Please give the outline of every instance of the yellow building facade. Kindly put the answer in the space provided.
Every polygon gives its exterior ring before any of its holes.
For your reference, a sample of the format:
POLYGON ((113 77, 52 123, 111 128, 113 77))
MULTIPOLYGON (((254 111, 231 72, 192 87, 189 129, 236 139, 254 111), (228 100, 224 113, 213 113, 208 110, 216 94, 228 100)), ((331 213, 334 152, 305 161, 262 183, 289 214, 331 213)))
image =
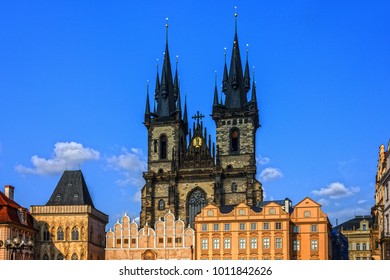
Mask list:
POLYGON ((253 259, 272 260, 307 259, 330 259, 331 253, 329 236, 331 227, 326 214, 322 213, 321 206, 309 198, 305 198, 292 209, 290 200, 280 201, 261 202, 261 207, 248 206, 242 203, 234 207, 218 207, 214 205, 207 205, 197 216, 195 220, 196 244, 196 251, 195 258, 201 260, 249 260, 253 259))
POLYGON ((125 213, 120 223, 119 221, 114 225, 114 229, 110 229, 106 235, 106 239, 105 260, 121 260, 125 259, 138 260, 190 260, 194 259, 194 252, 195 234, 193 229, 189 227, 185 227, 185 223, 180 219, 175 220, 175 216, 169 211, 165 216, 155 223, 153 228, 147 224, 141 229, 135 221, 131 222, 130 218, 125 213))

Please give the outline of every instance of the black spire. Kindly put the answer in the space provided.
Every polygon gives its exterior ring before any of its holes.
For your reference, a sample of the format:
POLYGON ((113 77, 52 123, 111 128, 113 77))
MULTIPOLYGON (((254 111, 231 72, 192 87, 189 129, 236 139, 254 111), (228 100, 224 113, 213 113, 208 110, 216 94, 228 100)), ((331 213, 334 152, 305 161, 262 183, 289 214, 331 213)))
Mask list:
POLYGON ((255 72, 253 67, 253 75, 252 90, 251 102, 254 103, 258 104, 257 103, 256 89, 255 76, 255 72))
POLYGON ((235 13, 235 31, 233 44, 233 48, 231 58, 229 72, 227 76, 226 63, 225 61, 224 77, 223 86, 223 90, 226 96, 225 104, 227 108, 244 108, 247 102, 247 91, 248 91, 243 73, 237 32, 237 13, 235 13))
POLYGON ((157 112, 159 117, 170 117, 175 111, 175 105, 176 99, 174 95, 174 87, 173 83, 171 65, 169 53, 168 42, 168 21, 166 24, 166 43, 164 55, 164 61, 162 70, 162 74, 159 93, 158 101, 158 105, 157 112))
POLYGON ((149 82, 147 82, 147 91, 146 100, 145 115, 145 122, 150 119, 150 111, 149 96, 149 82))
POLYGON ((247 44, 246 55, 246 62, 244 74, 244 82, 246 91, 248 92, 250 88, 250 74, 249 70, 248 55, 248 46, 247 44))
POLYGON ((215 71, 215 84, 214 95, 214 99, 213 106, 217 106, 219 105, 218 100, 218 96, 217 81, 217 75, 215 71))

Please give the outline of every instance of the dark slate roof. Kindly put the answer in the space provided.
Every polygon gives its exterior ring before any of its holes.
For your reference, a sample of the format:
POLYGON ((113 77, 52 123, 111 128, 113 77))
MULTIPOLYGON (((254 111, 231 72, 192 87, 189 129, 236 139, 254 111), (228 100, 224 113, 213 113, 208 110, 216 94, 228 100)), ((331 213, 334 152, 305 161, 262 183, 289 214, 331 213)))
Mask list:
POLYGON ((258 207, 262 207, 267 205, 272 202, 282 206, 285 206, 285 200, 273 200, 271 201, 262 201, 257 203, 257 204, 258 207))
MULTIPOLYGON (((224 205, 220 207, 220 211, 222 214, 226 214, 231 212, 237 205, 224 205)), ((250 206, 250 209, 254 211, 254 212, 258 212, 258 213, 262 211, 262 208, 254 206, 250 206)))
POLYGON ((69 205, 90 205, 94 207, 93 203, 81 170, 77 170, 75 171, 64 171, 64 172, 48 202, 47 202, 46 206, 69 205))
POLYGON ((369 222, 369 227, 372 227, 373 223, 373 221, 372 216, 368 215, 364 215, 366 216, 356 216, 356 217, 341 224, 332 228, 335 230, 341 230, 343 227, 343 230, 352 230, 359 229, 360 227, 360 222, 363 220, 368 220, 369 222))

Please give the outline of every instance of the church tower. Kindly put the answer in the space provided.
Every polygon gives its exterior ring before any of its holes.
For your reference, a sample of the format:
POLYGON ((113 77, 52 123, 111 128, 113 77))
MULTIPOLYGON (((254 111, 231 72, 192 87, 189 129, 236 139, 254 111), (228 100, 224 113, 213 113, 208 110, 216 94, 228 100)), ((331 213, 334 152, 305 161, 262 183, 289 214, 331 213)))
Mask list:
POLYGON ((144 178, 147 182, 142 190, 142 199, 141 222, 149 221, 153 224, 161 215, 165 215, 168 210, 175 214, 176 195, 174 188, 175 183, 172 177, 183 160, 187 144, 186 138, 188 134, 188 126, 186 106, 184 104, 184 113, 182 113, 181 100, 177 64, 177 59, 175 76, 173 78, 168 45, 168 22, 166 25, 166 42, 162 70, 161 75, 161 79, 157 68, 156 82, 154 94, 154 107, 152 112, 150 108, 149 93, 149 84, 147 87, 147 93, 144 119, 144 123, 148 131, 148 170, 144 174, 144 178))
POLYGON ((237 34, 237 16, 230 70, 228 72, 225 59, 223 86, 223 91, 225 95, 225 101, 219 101, 217 86, 215 84, 212 117, 217 125, 216 138, 217 146, 211 141, 211 137, 204 126, 202 120, 205 116, 198 111, 196 115, 192 117, 195 121, 189 130, 186 101, 182 112, 177 63, 174 78, 172 72, 168 46, 168 25, 166 25, 167 36, 161 78, 157 69, 153 111, 149 102, 149 84, 147 90, 144 123, 148 132, 148 170, 143 174, 145 184, 141 192, 141 201, 140 226, 152 226, 159 220, 164 218, 167 213, 171 213, 183 221, 186 226, 193 226, 197 214, 207 205, 211 203, 218 207, 245 203, 250 206, 254 206, 263 199, 261 183, 256 180, 255 147, 255 136, 259 123, 255 84, 253 82, 251 98, 248 102, 247 95, 250 89, 250 79, 248 59, 243 73, 237 34))
POLYGON ((225 99, 223 103, 222 96, 219 101, 217 87, 215 87, 212 113, 212 117, 216 125, 216 136, 217 150, 219 157, 221 167, 223 171, 221 178, 222 193, 221 204, 226 205, 234 205, 243 202, 249 205, 256 205, 263 197, 261 183, 256 180, 256 164, 255 155, 256 131, 260 127, 256 93, 256 85, 253 80, 250 101, 247 96, 251 87, 250 82, 250 75, 248 59, 248 50, 246 56, 245 70, 243 72, 237 31, 237 12, 235 15, 235 31, 230 66, 228 71, 225 51, 225 59, 222 89, 225 99))

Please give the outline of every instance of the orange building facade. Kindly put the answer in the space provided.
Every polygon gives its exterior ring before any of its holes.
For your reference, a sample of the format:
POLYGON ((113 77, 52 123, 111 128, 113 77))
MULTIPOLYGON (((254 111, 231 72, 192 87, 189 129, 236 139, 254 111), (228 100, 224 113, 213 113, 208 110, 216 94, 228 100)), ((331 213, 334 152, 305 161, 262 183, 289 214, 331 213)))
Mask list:
POLYGON ((189 227, 185 227, 185 223, 180 218, 176 220, 174 215, 169 212, 163 218, 156 222, 153 228, 147 224, 143 228, 139 228, 138 224, 131 220, 126 214, 122 217, 122 221, 115 224, 113 231, 111 228, 106 235, 106 239, 105 260, 121 260, 125 259, 138 260, 161 260, 165 259, 190 260, 194 259, 194 252, 195 234, 193 229, 189 227))
POLYGON ((296 259, 309 260, 326 260, 331 258, 330 236, 331 226, 326 214, 322 212, 321 206, 309 198, 305 198, 292 209, 290 200, 262 202, 258 207, 248 206, 242 203, 236 206, 218 208, 213 205, 206 206, 195 219, 196 249, 195 258, 199 260, 282 260, 296 259))

